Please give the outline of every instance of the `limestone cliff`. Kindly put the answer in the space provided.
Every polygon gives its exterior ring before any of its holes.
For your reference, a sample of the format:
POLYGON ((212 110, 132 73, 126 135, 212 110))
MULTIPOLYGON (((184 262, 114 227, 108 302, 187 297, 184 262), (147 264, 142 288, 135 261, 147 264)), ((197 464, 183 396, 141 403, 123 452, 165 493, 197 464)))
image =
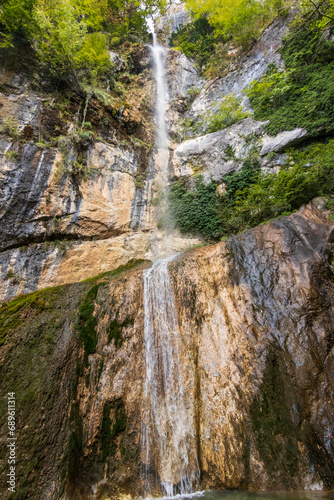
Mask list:
MULTIPOLYGON (((182 381, 183 419, 190 426, 182 441, 191 440, 191 462, 196 464, 196 489, 292 490, 334 488, 334 310, 333 217, 316 200, 291 215, 279 218, 218 243, 205 242, 195 235, 181 237, 174 226, 168 240, 159 226, 159 205, 169 182, 182 179, 190 188, 197 174, 203 174, 204 182, 217 181, 214 196, 224 191, 223 174, 239 170, 252 150, 256 152, 260 172, 279 171, 289 148, 311 138, 305 128, 284 131, 272 138, 266 132, 266 122, 254 120, 248 99, 242 93, 252 80, 261 78, 271 63, 283 68, 283 61, 278 51, 290 23, 290 16, 274 20, 247 54, 241 53, 218 79, 205 83, 194 62, 178 51, 165 47, 167 123, 170 145, 163 148, 168 181, 159 187, 159 152, 156 147, 153 105, 157 93, 151 71, 152 59, 149 47, 134 43, 127 47, 131 72, 123 71, 125 63, 119 53, 110 52, 120 84, 111 97, 50 91, 44 79, 27 68, 31 54, 13 48, 0 56, 0 101, 1 123, 0 146, 0 301, 0 369, 4 394, 15 390, 17 403, 17 493, 3 498, 54 500, 137 498, 146 494, 145 475, 150 478, 152 496, 161 496, 161 467, 154 435, 148 458, 143 451, 143 415, 148 415, 145 330, 145 275, 157 254, 181 252, 198 243, 202 246, 179 254, 167 265, 175 309, 174 332, 182 381), (210 134, 202 115, 214 112, 231 92, 241 99, 247 118, 210 134), (184 127, 185 122, 198 124, 196 130, 184 127)), ((159 38, 167 42, 169 33, 188 20, 183 5, 176 5, 157 24, 159 38)), ((6 405, 1 405, 0 451, 6 456, 6 405)), ((8 466, 4 461, 0 470, 5 477, 8 466)))
MULTIPOLYGON (((37 89, 30 73, 20 65, 19 54, 10 52, 0 59, 0 104, 3 132, 0 136, 0 192, 1 196, 0 215, 1 224, 0 247, 0 298, 5 299, 46 287, 80 280, 117 267, 133 258, 151 257, 151 235, 156 226, 156 207, 150 202, 158 195, 154 182, 154 141, 152 117, 154 90, 150 69, 152 63, 149 48, 138 46, 131 56, 131 66, 137 74, 134 82, 126 76, 126 97, 104 107, 94 96, 90 101, 85 119, 90 128, 81 128, 85 103, 80 96, 74 94, 68 97, 57 94, 48 95, 39 82, 37 89)), ((172 63, 177 69, 177 75, 174 79, 171 100, 186 93, 198 80, 197 72, 185 56, 174 54, 172 63)), ((198 240, 176 238, 172 246, 175 251, 186 248, 198 240)))
MULTIPOLYGON (((332 257, 333 228, 312 204, 293 215, 280 218, 221 243, 191 251, 179 257, 169 265, 175 298, 180 332, 180 349, 189 414, 193 419, 202 488, 294 489, 334 487, 333 415, 333 357, 334 303, 332 257)), ((81 283, 54 288, 21 297, 1 307, 1 359, 3 387, 6 393, 15 384, 17 396, 17 422, 20 439, 18 462, 19 491, 29 493, 29 498, 56 499, 61 491, 63 499, 86 498, 91 494, 96 499, 117 498, 125 493, 137 497, 143 489, 141 447, 141 416, 145 374, 143 344, 143 270, 136 268, 122 269, 81 283)))

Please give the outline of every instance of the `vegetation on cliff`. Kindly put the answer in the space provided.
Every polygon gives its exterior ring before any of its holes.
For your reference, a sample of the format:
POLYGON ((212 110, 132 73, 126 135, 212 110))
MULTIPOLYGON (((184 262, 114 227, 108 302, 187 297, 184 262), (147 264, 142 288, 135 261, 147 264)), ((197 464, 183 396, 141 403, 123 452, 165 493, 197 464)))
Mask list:
POLYGON ((333 167, 334 147, 334 139, 327 142, 315 143, 299 150, 290 150, 288 160, 278 173, 262 173, 255 153, 245 160, 241 170, 225 175, 222 180, 225 191, 224 195, 218 192, 218 183, 213 180, 206 185, 202 177, 198 176, 194 188, 189 187, 186 181, 178 181, 172 186, 170 196, 170 210, 173 218, 182 231, 188 231, 203 235, 211 239, 217 239, 234 234, 262 223, 281 215, 287 215, 309 201, 317 195, 325 195, 329 197, 334 196, 334 171, 333 167))
POLYGON ((187 56, 195 59, 198 65, 207 78, 212 78, 221 74, 229 63, 231 59, 228 53, 231 46, 238 47, 243 51, 247 50, 256 41, 263 30, 278 15, 286 15, 289 1, 279 0, 252 1, 246 0, 230 0, 222 2, 218 0, 212 0, 205 2, 198 0, 187 0, 186 4, 192 16, 192 20, 170 36, 170 45, 183 51, 187 56))
POLYGON ((146 16, 162 6, 162 0, 153 0, 145 2, 122 0, 104 0, 97 2, 90 0, 58 0, 54 2, 43 0, 26 0, 22 2, 15 0, 5 0, 0 8, 0 41, 2 47, 12 46, 18 39, 25 39, 36 52, 38 58, 54 79, 59 81, 64 80, 79 90, 83 90, 88 85, 98 85, 106 87, 111 76, 112 63, 107 49, 118 47, 123 43, 147 41, 148 35, 146 20, 146 16))
MULTIPOLYGON (((16 430, 24 446, 17 447, 17 492, 10 497, 17 500, 28 497, 39 499, 51 469, 56 472, 59 495, 63 493, 65 488, 74 483, 80 472, 84 436, 82 430, 83 419, 78 396, 78 387, 85 380, 93 379, 95 385, 101 375, 103 363, 94 374, 88 362, 88 355, 96 352, 96 306, 98 302, 98 293, 108 295, 107 286, 115 279, 122 279, 126 272, 145 266, 149 263, 138 259, 111 271, 78 283, 50 288, 19 297, 7 303, 3 303, 0 309, 1 377, 4 394, 14 390, 18 404, 16 411, 16 430)), ((126 419, 123 400, 107 403, 109 411, 113 406, 115 410, 115 423, 110 428, 111 420, 106 408, 103 412, 96 461, 103 464, 108 455, 116 450, 115 438, 125 429, 126 419)), ((7 417, 6 405, 0 405, 0 422, 4 430, 7 417)), ((6 474, 7 461, 0 466, 0 472, 6 474)), ((6 455, 6 443, 1 443, 0 450, 6 455)), ((99 319, 107 312, 100 309, 99 319)), ((116 307, 110 310, 111 315, 118 311, 116 307)), ((128 319, 122 326, 132 324, 128 319)))
MULTIPOLYGON (((242 170, 225 175, 219 182, 204 183, 203 178, 198 178, 193 188, 184 181, 176 182, 171 190, 170 205, 173 216, 182 231, 192 231, 214 239, 228 236, 262 223, 280 215, 289 214, 318 195, 333 196, 334 192, 334 140, 325 137, 333 133, 334 113, 334 42, 331 35, 334 16, 333 3, 324 1, 313 4, 305 1, 299 14, 292 24, 280 50, 285 62, 285 69, 278 69, 271 64, 260 81, 253 82, 246 91, 254 111, 254 118, 258 120, 269 120, 266 130, 272 135, 299 127, 305 128, 318 142, 288 151, 288 158, 278 173, 262 173, 257 159, 259 152, 256 143, 249 158, 245 159, 242 170)), ((190 119, 184 125, 192 135, 197 131, 196 127, 201 126, 208 132, 219 130, 243 118, 243 109, 235 98, 228 96, 215 114, 201 117, 193 123, 190 119)), ((202 39, 216 32, 221 34, 233 33, 234 21, 229 22, 227 6, 213 0, 205 4, 194 0, 189 2, 197 16, 207 15, 207 22, 200 25, 206 27, 206 32, 202 31, 202 39), (215 25, 215 32, 208 28, 211 22, 215 25), (218 16, 213 20, 214 12, 218 16)), ((185 40, 185 34, 193 31, 192 25, 175 34, 174 40, 185 40)), ((242 15, 250 16, 249 5, 241 2, 235 6, 235 10, 246 9, 242 15)), ((232 151, 233 161, 240 161, 232 151)))
POLYGON ((271 120, 266 130, 272 135, 285 130, 291 130, 297 127, 303 127, 314 135, 332 132, 334 121, 334 42, 330 36, 330 26, 324 34, 321 24, 310 22, 305 25, 296 22, 285 39, 283 46, 280 50, 284 60, 285 66, 284 70, 270 66, 260 81, 255 81, 246 92, 255 111, 254 118, 260 120, 271 120))

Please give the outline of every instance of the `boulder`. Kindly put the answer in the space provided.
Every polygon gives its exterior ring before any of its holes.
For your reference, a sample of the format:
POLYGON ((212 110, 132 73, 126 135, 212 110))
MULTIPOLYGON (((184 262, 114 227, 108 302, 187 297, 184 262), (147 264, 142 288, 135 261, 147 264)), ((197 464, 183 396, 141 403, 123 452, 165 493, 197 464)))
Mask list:
POLYGON ((302 128, 297 128, 291 131, 285 131, 278 134, 277 136, 273 137, 266 135, 262 138, 262 148, 260 152, 260 156, 264 156, 270 153, 277 153, 282 152, 287 149, 302 142, 309 137, 308 131, 302 128))

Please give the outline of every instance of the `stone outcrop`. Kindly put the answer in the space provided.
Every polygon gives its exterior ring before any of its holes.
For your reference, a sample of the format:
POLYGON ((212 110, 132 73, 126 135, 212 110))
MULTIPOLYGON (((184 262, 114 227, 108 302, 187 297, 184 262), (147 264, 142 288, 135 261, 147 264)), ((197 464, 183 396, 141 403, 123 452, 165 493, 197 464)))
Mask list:
POLYGON ((173 166, 173 174, 174 178, 190 177, 195 174, 202 173, 207 183, 212 178, 218 181, 228 172, 237 170, 241 168, 243 159, 245 159, 259 137, 263 133, 266 122, 254 122, 250 117, 228 128, 183 142, 174 149, 172 162, 173 166), (232 147, 233 154, 228 154, 232 147))
MULTIPOLYGON (((218 244, 190 251, 169 264, 180 330, 180 353, 184 352, 181 362, 185 375, 184 384, 190 412, 194 412, 194 433, 196 437, 202 488, 283 489, 326 489, 334 486, 333 403, 334 295, 332 261, 333 227, 314 206, 309 205, 293 215, 282 217, 218 244)), ((24 446, 18 448, 18 488, 37 500, 55 499, 61 490, 63 499, 92 497, 98 499, 128 495, 138 497, 143 489, 141 457, 141 403, 145 377, 143 343, 143 278, 141 269, 133 269, 124 274, 115 272, 87 282, 37 292, 1 308, 1 364, 6 367, 2 385, 5 392, 10 391, 14 380, 19 404, 17 410, 17 431, 24 446)))
POLYGON ((309 135, 305 129, 301 128, 297 128, 291 131, 285 131, 281 133, 274 137, 272 137, 265 135, 262 139, 262 147, 260 151, 260 156, 264 156, 271 153, 276 153, 281 152, 306 140, 309 135))
POLYGON ((181 2, 180 3, 176 3, 172 2, 168 7, 164 15, 158 18, 155 22, 155 28, 161 41, 168 42, 170 35, 175 32, 186 24, 189 18, 189 13, 187 12, 185 4, 181 2))
MULTIPOLYGON (((84 279, 126 263, 130 258, 152 257, 151 240, 156 225, 157 211, 150 201, 158 195, 155 183, 154 153, 144 141, 153 144, 154 138, 149 121, 152 117, 153 82, 147 75, 151 62, 150 49, 146 46, 135 48, 130 57, 142 90, 135 87, 127 91, 126 100, 120 109, 116 106, 103 115, 99 103, 92 98, 86 118, 94 130, 80 130, 84 104, 74 94, 69 102, 57 103, 57 96, 49 97, 40 91, 32 90, 29 78, 15 65, 8 70, 8 60, 0 61, 0 100, 2 133, 0 137, 0 219, 1 223, 0 246, 0 298, 4 299, 45 287, 84 279), (140 131, 141 139, 131 136, 132 130, 140 131)), ((180 53, 168 50, 170 79, 169 102, 186 96, 188 89, 201 84, 193 63, 180 53)), ((178 251, 197 243, 193 238, 183 240, 177 234, 172 239, 171 248, 178 251)), ((117 54, 111 53, 119 72, 121 60, 117 54)), ((180 116, 175 113, 175 124, 180 116)))
POLYGON ((307 131, 303 129, 297 129, 279 134, 275 137, 268 136, 265 132, 265 126, 268 122, 258 122, 248 118, 218 132, 206 134, 207 127, 206 122, 203 118, 215 113, 226 96, 231 93, 240 98, 245 109, 248 113, 252 113, 248 99, 243 92, 252 81, 260 79, 265 72, 269 64, 274 64, 278 67, 282 67, 283 61, 277 50, 281 45, 288 28, 289 23, 294 15, 292 11, 287 19, 277 19, 266 29, 262 36, 249 53, 243 56, 229 68, 225 76, 206 83, 203 88, 203 81, 195 73, 195 68, 191 71, 190 61, 183 68, 190 73, 186 80, 189 84, 188 88, 195 89, 202 89, 188 110, 181 90, 183 81, 182 77, 175 68, 175 55, 169 55, 168 62, 169 80, 173 98, 168 111, 169 127, 172 137, 176 137, 178 141, 187 133, 189 137, 196 134, 184 124, 185 129, 180 128, 180 120, 191 121, 197 125, 197 132, 198 136, 173 145, 172 160, 173 174, 174 178, 190 178, 194 175, 199 173, 203 174, 205 181, 209 182, 211 178, 219 182, 226 173, 240 169, 243 161, 251 150, 255 148, 259 151, 261 168, 265 171, 279 169, 286 159, 283 151, 307 139, 308 135, 307 131), (233 149, 233 154, 226 155, 225 148, 233 149), (177 99, 177 93, 173 88, 178 89, 180 95, 177 99), (193 77, 192 87, 189 83, 193 77))

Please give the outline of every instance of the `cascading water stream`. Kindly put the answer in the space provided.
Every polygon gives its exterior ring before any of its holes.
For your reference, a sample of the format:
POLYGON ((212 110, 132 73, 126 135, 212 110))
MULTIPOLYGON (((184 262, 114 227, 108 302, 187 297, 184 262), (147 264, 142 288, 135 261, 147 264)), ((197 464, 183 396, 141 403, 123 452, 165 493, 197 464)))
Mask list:
MULTIPOLYGON (((185 495, 193 492, 193 488, 199 477, 194 430, 194 413, 191 395, 185 393, 183 366, 182 360, 184 360, 176 312, 174 294, 167 265, 175 256, 157 260, 150 269, 144 271, 144 338, 146 373, 143 407, 142 430, 142 455, 144 470, 146 494, 152 493, 152 483, 160 482, 163 494, 170 497, 177 494, 185 495), (159 478, 151 478, 151 471, 155 471, 159 478)), ((156 175, 158 179, 158 186, 164 193, 168 192, 168 175, 169 145, 166 121, 166 110, 167 96, 165 76, 165 49, 158 44, 154 28, 151 23, 153 36, 152 52, 154 63, 157 92, 156 102, 157 152, 155 160, 156 175)), ((164 237, 164 252, 168 251, 168 239, 164 237)))
POLYGON ((194 433, 193 416, 184 388, 180 348, 180 332, 178 326, 174 296, 168 269, 168 263, 176 257, 174 256, 156 261, 151 268, 144 271, 144 338, 146 361, 145 401, 146 409, 143 421, 143 449, 146 466, 146 482, 147 494, 150 490, 149 471, 151 456, 154 455, 163 493, 167 496, 172 496, 178 493, 183 494, 193 493, 193 485, 198 479, 198 470, 196 454, 196 446, 194 433))

